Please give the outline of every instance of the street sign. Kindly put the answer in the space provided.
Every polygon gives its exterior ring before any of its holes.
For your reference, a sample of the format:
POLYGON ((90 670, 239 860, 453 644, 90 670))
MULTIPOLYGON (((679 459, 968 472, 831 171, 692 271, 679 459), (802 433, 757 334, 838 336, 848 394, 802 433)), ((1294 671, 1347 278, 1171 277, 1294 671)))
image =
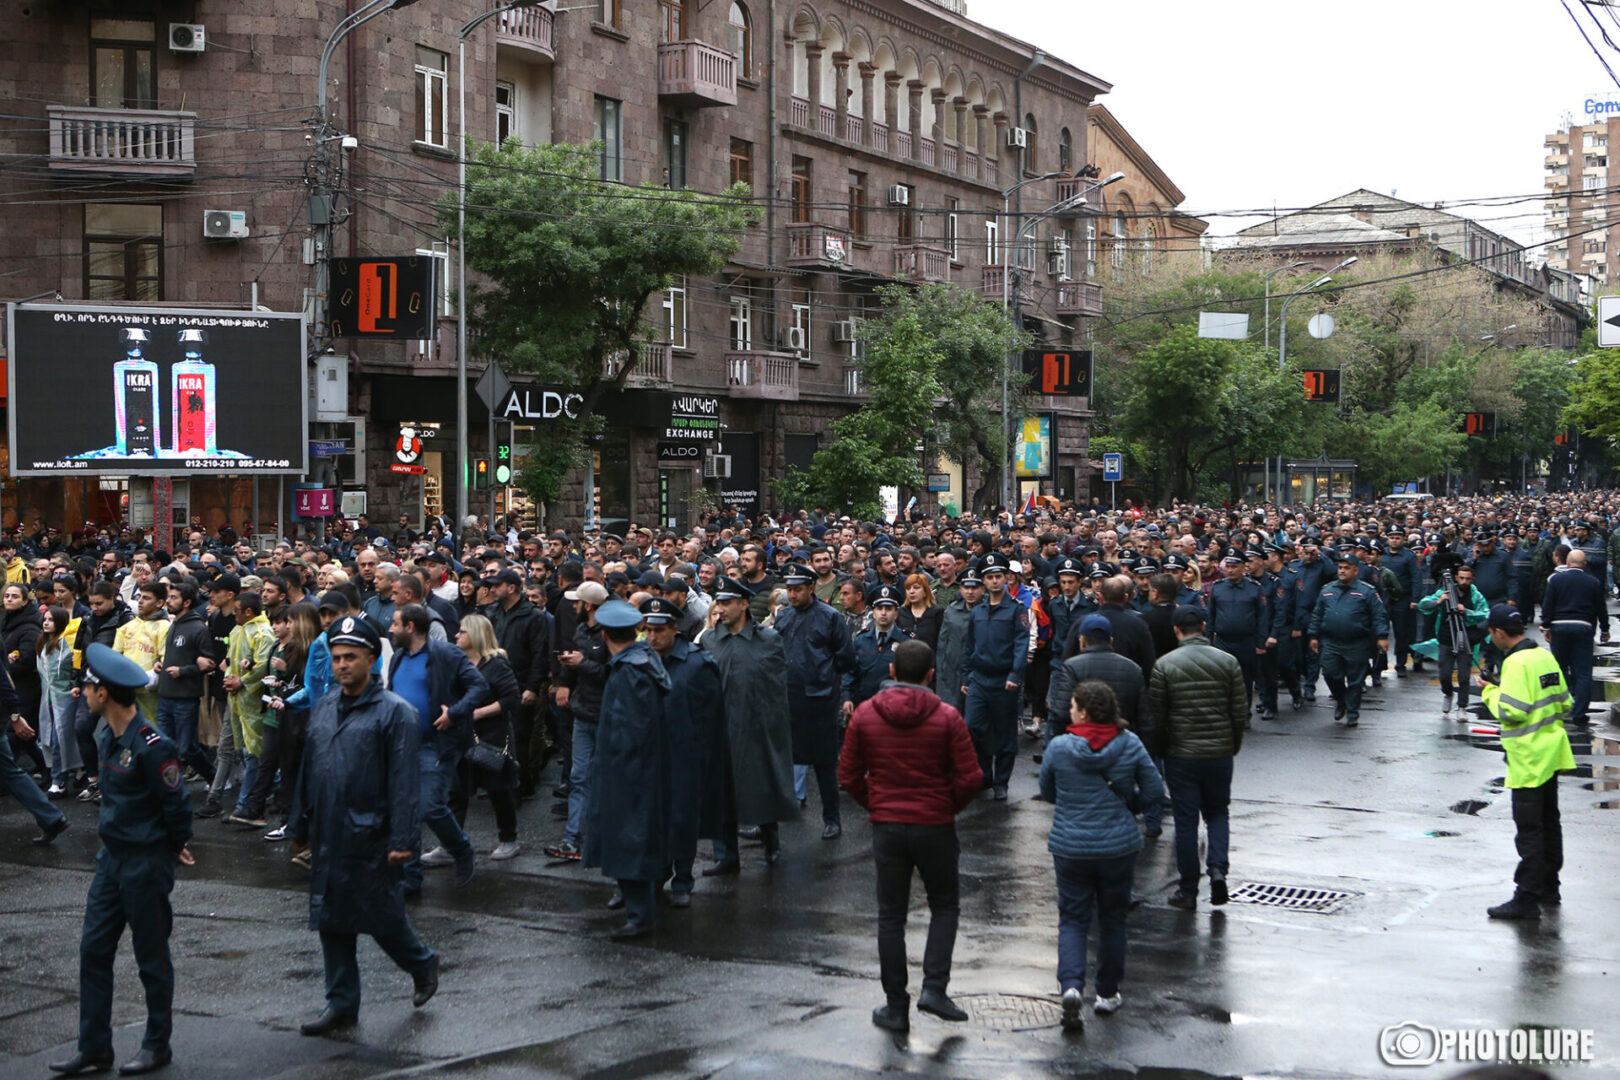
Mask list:
POLYGON ((349 453, 349 439, 336 439, 334 440, 312 440, 309 444, 309 453, 312 458, 341 456, 349 453))
POLYGON ((487 409, 494 411, 499 403, 506 399, 511 390, 511 383, 497 363, 491 362, 487 367, 475 386, 475 390, 487 409))
POLYGON ((1116 483, 1122 481, 1122 453, 1104 453, 1103 458, 1103 478, 1104 482, 1116 483))
POLYGON ((1598 346, 1607 348, 1620 347, 1620 295, 1606 295, 1597 298, 1598 346))
POLYGON ((948 493, 951 489, 951 474, 945 473, 941 474, 931 473, 927 475, 927 490, 931 493, 948 493))
POLYGON ((1200 312, 1198 337, 1203 338, 1238 340, 1246 340, 1248 336, 1248 315, 1241 313, 1211 312, 1200 312))
POLYGON ((1341 372, 1336 369, 1315 369, 1303 371, 1303 380, 1306 400, 1314 402, 1338 402, 1340 398, 1341 372))
POLYGON ((1307 324, 1307 330, 1311 337, 1319 339, 1324 339, 1329 337, 1333 334, 1336 327, 1335 321, 1331 315, 1321 313, 1312 317, 1307 324))

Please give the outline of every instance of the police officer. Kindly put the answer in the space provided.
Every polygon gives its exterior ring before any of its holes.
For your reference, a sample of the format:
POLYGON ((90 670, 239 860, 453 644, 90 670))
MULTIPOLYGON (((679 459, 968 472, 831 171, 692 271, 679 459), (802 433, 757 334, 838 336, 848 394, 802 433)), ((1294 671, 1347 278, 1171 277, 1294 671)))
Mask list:
POLYGON ((1186 583, 1190 572, 1196 572, 1196 564, 1189 562, 1178 555, 1172 553, 1166 557, 1162 564, 1162 570, 1176 578, 1178 585, 1178 590, 1175 601, 1177 606, 1189 605, 1204 608, 1205 600, 1202 590, 1193 588, 1186 583))
POLYGON ((1046 602, 1046 608, 1050 622, 1050 638, 1054 654, 1059 654, 1068 640, 1074 627, 1087 614, 1089 602, 1082 590, 1083 579, 1086 569, 1082 561, 1072 557, 1064 557, 1056 564, 1056 574, 1060 590, 1059 594, 1046 602))
POLYGON ((87 902, 81 941, 80 980, 80 1031, 77 1054, 68 1061, 49 1065, 53 1071, 67 1076, 103 1071, 112 1066, 113 968, 123 930, 127 923, 146 998, 148 1018, 140 1052, 118 1070, 123 1075, 140 1075, 170 1064, 174 975, 168 945, 172 922, 170 903, 176 864, 195 865, 187 846, 192 834, 192 814, 176 746, 137 711, 136 694, 148 686, 148 672, 102 643, 92 643, 85 651, 84 690, 90 712, 105 721, 96 732, 101 793, 98 830, 103 843, 87 902))
POLYGON ((1502 919, 1539 919, 1541 906, 1561 903, 1559 875, 1564 861, 1560 817, 1557 802, 1557 774, 1576 768, 1564 722, 1572 701, 1555 657, 1526 638, 1523 614, 1505 603, 1492 607, 1486 623, 1492 644, 1504 654, 1498 683, 1479 676, 1483 704, 1499 720, 1501 740, 1507 762, 1506 786, 1510 789, 1519 863, 1515 876, 1515 895, 1507 902, 1487 909, 1489 917, 1502 919))
MULTIPOLYGON (((1249 553, 1240 556, 1235 550, 1222 559, 1226 578, 1213 584, 1208 599, 1208 625, 1215 646, 1234 656, 1243 672, 1247 698, 1252 708, 1255 688, 1259 675, 1259 656, 1265 651, 1264 642, 1270 627, 1268 599, 1265 590, 1245 573, 1245 560, 1249 553)), ((1260 558, 1259 552, 1252 552, 1255 558, 1260 558)))
POLYGON ((1295 641, 1302 671, 1301 692, 1304 703, 1313 703, 1316 697, 1315 689, 1321 657, 1315 649, 1307 648, 1308 626, 1321 590, 1334 578, 1334 568, 1331 562, 1321 556, 1319 532, 1314 537, 1308 532, 1307 537, 1300 545, 1301 558, 1297 565, 1299 575, 1296 581, 1290 635, 1295 641))
POLYGON ((1375 590, 1357 579, 1358 563, 1347 550, 1336 554, 1337 580, 1320 591, 1307 630, 1311 649, 1320 659, 1322 674, 1335 701, 1334 720, 1346 719, 1346 727, 1358 726, 1364 675, 1375 643, 1380 650, 1388 647, 1388 624, 1386 611, 1375 590))
POLYGON ((970 567, 959 578, 960 596, 946 607, 942 616, 938 650, 936 654, 936 686, 941 700, 965 714, 965 698, 962 692, 963 679, 961 669, 971 611, 983 600, 984 587, 977 570, 970 567))
POLYGON ((1026 608, 1005 590, 1010 564, 1005 556, 992 552, 981 559, 980 571, 986 590, 986 601, 972 610, 962 662, 963 690, 967 705, 966 720, 987 786, 996 800, 1005 800, 1017 752, 1018 704, 1029 654, 1029 616, 1026 608))
POLYGON ((1297 584, 1299 576, 1298 563, 1290 560, 1294 544, 1284 538, 1276 543, 1266 545, 1267 565, 1275 580, 1271 596, 1272 626, 1270 637, 1276 641, 1276 663, 1278 676, 1290 694, 1293 711, 1303 709, 1300 685, 1301 673, 1300 641, 1295 635, 1294 626, 1298 616, 1294 609, 1298 591, 1297 584))
POLYGON ((878 692, 889 675, 896 646, 915 637, 897 626, 898 611, 904 595, 901 587, 896 585, 880 585, 869 591, 868 601, 873 613, 873 625, 853 639, 854 667, 843 676, 842 685, 844 714, 852 717, 855 709, 878 692))
MULTIPOLYGON (((778 614, 773 625, 785 649, 788 694, 795 769, 814 769, 824 822, 823 840, 832 840, 841 835, 837 766, 840 747, 839 728, 840 676, 846 678, 855 665, 855 655, 847 622, 838 611, 816 597, 814 571, 796 562, 783 569, 783 580, 788 592, 789 605, 778 614)), ((843 716, 850 716, 846 695, 843 716)))
MULTIPOLYGON (((1381 565, 1394 576, 1403 593, 1404 599, 1388 608, 1395 648, 1395 671, 1398 677, 1405 674, 1408 660, 1420 661, 1411 654, 1411 645, 1416 640, 1417 608, 1420 570, 1417 557, 1405 545, 1405 535, 1399 527, 1391 530, 1385 541, 1386 550, 1381 559, 1381 565)), ((1524 557, 1524 573, 1528 575, 1528 552, 1524 557)))

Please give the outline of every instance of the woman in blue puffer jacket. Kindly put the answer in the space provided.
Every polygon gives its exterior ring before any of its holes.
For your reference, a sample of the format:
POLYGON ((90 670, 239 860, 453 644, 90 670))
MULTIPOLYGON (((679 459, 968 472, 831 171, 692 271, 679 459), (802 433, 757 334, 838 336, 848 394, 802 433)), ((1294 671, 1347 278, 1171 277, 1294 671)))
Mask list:
POLYGON ((1101 928, 1094 1011, 1105 1016, 1119 1009, 1126 943, 1126 918, 1131 898, 1134 863, 1144 843, 1135 818, 1135 806, 1156 804, 1163 796, 1162 779, 1138 737, 1124 727, 1113 691, 1103 682, 1088 679, 1075 684, 1071 697, 1069 726, 1045 750, 1040 777, 1041 795, 1056 805, 1047 847, 1054 859, 1059 901, 1058 978, 1062 992, 1063 1028, 1079 1032, 1088 935, 1095 904, 1101 928))

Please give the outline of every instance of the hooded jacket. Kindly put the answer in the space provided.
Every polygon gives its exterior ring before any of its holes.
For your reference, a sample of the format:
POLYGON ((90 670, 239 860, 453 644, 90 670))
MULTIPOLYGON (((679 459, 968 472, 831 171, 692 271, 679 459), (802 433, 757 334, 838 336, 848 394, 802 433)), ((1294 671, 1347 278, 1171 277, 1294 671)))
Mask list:
POLYGON ((839 764, 839 783, 869 814, 874 824, 949 825, 983 788, 983 777, 965 724, 959 712, 922 687, 894 683, 859 706, 849 724, 839 764))
POLYGON ((1144 746, 1134 733, 1122 730, 1097 749, 1087 739, 1068 733, 1056 737, 1044 751, 1039 782, 1042 797, 1055 803, 1047 850, 1053 854, 1069 858, 1101 859, 1133 854, 1144 846, 1133 812, 1121 795, 1140 792, 1139 803, 1150 806, 1163 798, 1163 783, 1144 746))

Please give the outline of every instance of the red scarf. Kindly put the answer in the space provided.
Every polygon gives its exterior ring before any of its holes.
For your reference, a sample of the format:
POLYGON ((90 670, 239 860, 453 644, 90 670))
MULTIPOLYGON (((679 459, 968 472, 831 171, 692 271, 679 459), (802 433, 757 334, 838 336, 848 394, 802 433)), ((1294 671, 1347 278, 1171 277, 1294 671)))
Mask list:
POLYGON ((1070 723, 1067 729, 1068 733, 1084 739, 1094 751, 1099 751, 1121 733, 1121 729, 1114 725, 1089 722, 1070 723))

